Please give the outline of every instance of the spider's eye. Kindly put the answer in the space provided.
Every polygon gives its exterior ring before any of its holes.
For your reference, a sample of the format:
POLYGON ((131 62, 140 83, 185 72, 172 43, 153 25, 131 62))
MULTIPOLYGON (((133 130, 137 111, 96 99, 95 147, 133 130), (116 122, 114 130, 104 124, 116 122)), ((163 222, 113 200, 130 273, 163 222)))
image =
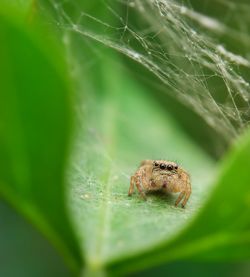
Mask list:
POLYGON ((157 166, 160 164, 156 162, 155 163, 154 161, 154 165, 157 166))
POLYGON ((174 168, 175 168, 176 171, 178 168, 177 164, 174 168))
POLYGON ((160 169, 164 170, 165 168, 166 170, 166 165, 162 163, 161 165, 160 163, 160 169))
POLYGON ((174 169, 173 165, 169 164, 168 166, 167 164, 167 169, 170 171, 174 169))

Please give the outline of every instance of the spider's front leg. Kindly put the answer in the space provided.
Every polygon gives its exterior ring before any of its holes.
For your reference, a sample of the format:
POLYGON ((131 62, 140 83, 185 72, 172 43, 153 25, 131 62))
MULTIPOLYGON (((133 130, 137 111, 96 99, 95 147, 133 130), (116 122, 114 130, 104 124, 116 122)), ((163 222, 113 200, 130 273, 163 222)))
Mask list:
POLYGON ((144 170, 140 169, 131 177, 129 190, 128 195, 131 196, 134 191, 134 186, 135 184, 140 194, 144 200, 146 200, 146 196, 143 189, 142 185, 145 181, 145 176, 144 178, 145 173, 144 170))
MULTIPOLYGON (((185 194, 185 191, 182 191, 179 195, 175 203, 176 208, 180 202, 183 198, 185 194)), ((182 206, 184 209, 183 203, 182 206)))
POLYGON ((182 203, 182 207, 184 208, 191 194, 191 184, 189 178, 186 185, 185 193, 185 197, 182 203))
POLYGON ((130 185, 128 193, 128 196, 131 196, 132 195, 134 191, 135 178, 134 174, 132 177, 131 175, 130 181, 130 185))
POLYGON ((175 207, 176 206, 182 201, 181 205, 182 207, 183 208, 184 208, 191 194, 191 186, 190 179, 188 175, 187 174, 184 180, 185 180, 185 185, 183 189, 177 199, 175 203, 175 207), (184 199, 182 202, 183 197, 184 199))
POLYGON ((140 175, 136 177, 136 186, 140 194, 144 200, 146 200, 146 196, 141 185, 142 185, 142 182, 143 176, 140 175))

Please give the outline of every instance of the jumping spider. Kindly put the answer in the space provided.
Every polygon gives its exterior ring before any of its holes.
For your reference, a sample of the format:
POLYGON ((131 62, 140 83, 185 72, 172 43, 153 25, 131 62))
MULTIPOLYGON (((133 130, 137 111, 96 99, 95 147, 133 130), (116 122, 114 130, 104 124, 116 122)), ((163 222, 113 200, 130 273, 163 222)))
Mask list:
POLYGON ((191 187, 190 178, 187 172, 175 163, 170 161, 160 160, 143 160, 138 169, 132 177, 131 175, 130 185, 128 195, 131 196, 134 191, 134 186, 135 184, 141 196, 146 200, 146 193, 152 191, 161 191, 169 193, 175 193, 180 192, 180 193, 175 203, 175 207, 182 201, 181 206, 184 208, 190 196, 191 192, 191 187))

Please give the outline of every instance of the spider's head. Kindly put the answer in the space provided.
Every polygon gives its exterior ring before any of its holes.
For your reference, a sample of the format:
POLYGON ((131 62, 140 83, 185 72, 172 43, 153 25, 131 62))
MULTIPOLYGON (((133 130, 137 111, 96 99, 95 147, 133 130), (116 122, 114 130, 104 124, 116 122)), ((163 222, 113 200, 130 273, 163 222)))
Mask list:
POLYGON ((178 165, 176 163, 169 161, 160 160, 157 160, 153 161, 153 172, 157 173, 161 175, 171 175, 176 174, 178 169, 178 165))

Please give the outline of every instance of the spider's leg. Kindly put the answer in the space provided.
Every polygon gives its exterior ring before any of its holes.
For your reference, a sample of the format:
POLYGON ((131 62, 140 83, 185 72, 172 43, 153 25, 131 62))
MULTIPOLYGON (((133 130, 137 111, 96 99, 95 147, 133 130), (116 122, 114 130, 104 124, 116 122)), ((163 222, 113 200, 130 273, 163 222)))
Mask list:
POLYGON ((144 188, 145 189, 147 190, 148 189, 148 185, 146 176, 146 172, 147 171, 143 170, 141 176, 141 181, 144 188))
MULTIPOLYGON (((185 191, 182 191, 179 195, 175 203, 175 206, 179 206, 178 205, 183 198, 185 194, 185 191)), ((183 208, 183 203, 182 206, 183 208)))
POLYGON ((133 194, 134 190, 135 176, 131 176, 130 181, 130 185, 128 193, 128 196, 131 196, 133 194))
POLYGON ((184 208, 190 196, 191 192, 191 186, 190 181, 188 181, 185 192, 185 197, 182 203, 182 207, 184 208))
POLYGON ((144 200, 146 200, 146 196, 142 188, 141 183, 141 174, 139 173, 137 173, 135 178, 137 179, 135 180, 136 186, 140 194, 144 200))

